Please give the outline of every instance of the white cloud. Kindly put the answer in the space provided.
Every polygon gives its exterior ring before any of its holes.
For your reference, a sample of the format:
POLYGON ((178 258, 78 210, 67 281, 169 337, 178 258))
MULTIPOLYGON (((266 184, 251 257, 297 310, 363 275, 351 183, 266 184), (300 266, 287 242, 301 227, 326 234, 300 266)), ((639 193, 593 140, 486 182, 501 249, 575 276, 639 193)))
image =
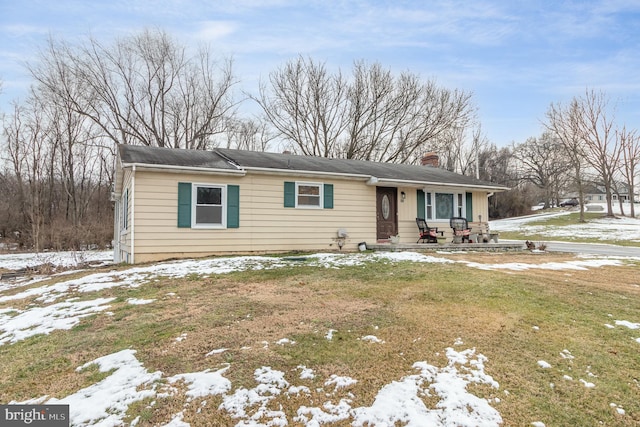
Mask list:
POLYGON ((196 39, 215 42, 225 38, 236 32, 238 26, 236 22, 231 21, 213 20, 201 21, 198 26, 199 28, 195 34, 196 39))
POLYGON ((7 37, 24 37, 32 35, 46 35, 49 31, 47 28, 43 27, 25 24, 11 24, 7 25, 0 26, 0 34, 4 33, 7 37))

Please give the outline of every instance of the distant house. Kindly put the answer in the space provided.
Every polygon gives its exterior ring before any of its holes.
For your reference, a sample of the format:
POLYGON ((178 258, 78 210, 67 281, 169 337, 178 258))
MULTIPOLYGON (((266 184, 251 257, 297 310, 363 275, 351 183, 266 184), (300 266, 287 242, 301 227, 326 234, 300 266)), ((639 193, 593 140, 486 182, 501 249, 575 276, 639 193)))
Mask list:
POLYGON ((115 203, 114 243, 116 262, 137 263, 171 258, 196 257, 218 254, 327 250, 338 249, 355 250, 361 242, 388 242, 392 236, 399 236, 400 242, 415 243, 419 234, 414 218, 423 216, 430 224, 450 233, 449 220, 452 216, 462 216, 473 222, 488 221, 488 196, 508 188, 430 166, 405 165, 226 149, 199 151, 120 145, 117 155, 113 199, 115 203))
MULTIPOLYGON (((606 203, 606 193, 603 184, 593 184, 585 187, 584 191, 585 203, 606 203)), ((619 199, 626 203, 626 202, 630 202, 629 191, 629 186, 624 183, 615 183, 616 187, 612 195, 612 200, 617 203, 619 199), (617 193, 621 196, 619 198, 617 193)), ((633 198, 638 200, 638 194, 636 193, 633 198)))

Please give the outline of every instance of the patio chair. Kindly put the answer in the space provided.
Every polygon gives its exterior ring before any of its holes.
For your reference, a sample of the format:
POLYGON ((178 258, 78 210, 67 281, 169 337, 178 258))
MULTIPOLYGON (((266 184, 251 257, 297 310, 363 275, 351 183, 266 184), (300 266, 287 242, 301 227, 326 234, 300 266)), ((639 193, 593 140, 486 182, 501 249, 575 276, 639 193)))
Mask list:
POLYGON ((454 237, 453 242, 456 243, 462 243, 465 241, 469 242, 471 232, 471 228, 468 226, 468 222, 466 218, 462 217, 454 217, 450 219, 450 227, 452 228, 454 237))
POLYGON ((419 229, 419 238, 416 243, 418 243, 422 240, 423 243, 437 243, 437 237, 438 233, 443 236, 443 232, 438 232, 437 227, 429 227, 424 218, 416 218, 416 223, 419 229))

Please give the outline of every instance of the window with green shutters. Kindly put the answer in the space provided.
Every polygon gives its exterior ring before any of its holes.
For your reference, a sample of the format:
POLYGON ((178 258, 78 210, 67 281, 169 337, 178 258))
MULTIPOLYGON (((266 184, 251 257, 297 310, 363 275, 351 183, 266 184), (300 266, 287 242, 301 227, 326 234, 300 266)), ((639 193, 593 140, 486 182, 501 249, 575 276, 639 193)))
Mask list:
POLYGON ((284 207, 296 208, 321 209, 333 209, 334 205, 334 191, 333 184, 329 184, 313 182, 284 182, 284 207))
POLYGON ((120 222, 122 230, 127 230, 129 227, 129 193, 127 188, 122 196, 121 203, 120 222))
POLYGON ((177 227, 182 228, 239 228, 239 186, 235 185, 191 183, 179 182, 178 187, 178 216, 177 227))
POLYGON ((465 217, 472 222, 473 209, 472 208, 472 193, 468 192, 464 193, 451 193, 431 191, 426 192, 422 189, 417 189, 417 217, 429 220, 447 220, 454 216, 465 217))

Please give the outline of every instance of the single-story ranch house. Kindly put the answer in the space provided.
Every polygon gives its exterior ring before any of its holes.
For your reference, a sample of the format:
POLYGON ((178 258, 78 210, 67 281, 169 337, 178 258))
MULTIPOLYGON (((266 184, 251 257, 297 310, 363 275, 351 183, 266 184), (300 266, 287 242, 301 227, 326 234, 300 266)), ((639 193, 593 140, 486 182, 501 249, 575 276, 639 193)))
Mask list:
POLYGON ((396 164, 216 148, 210 151, 173 149, 120 144, 117 156, 113 197, 115 202, 114 247, 116 262, 138 263, 173 258, 206 256, 216 254, 333 250, 356 250, 362 242, 377 243, 400 239, 400 243, 415 243, 419 235, 415 217, 426 218, 427 222, 450 235, 449 218, 456 216, 466 217, 472 226, 485 226, 488 219, 488 196, 508 188, 431 166, 396 164))

